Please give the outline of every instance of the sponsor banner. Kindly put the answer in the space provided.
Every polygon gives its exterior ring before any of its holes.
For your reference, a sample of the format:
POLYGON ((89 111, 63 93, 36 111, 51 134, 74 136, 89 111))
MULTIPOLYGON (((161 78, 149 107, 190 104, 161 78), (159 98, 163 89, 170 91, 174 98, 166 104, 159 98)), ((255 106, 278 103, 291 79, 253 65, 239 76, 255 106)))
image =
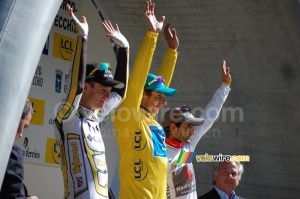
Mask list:
POLYGON ((29 99, 32 104, 32 106, 34 110, 34 114, 31 120, 30 124, 33 124, 43 126, 44 124, 45 105, 45 101, 43 100, 36 99, 34 98, 30 98, 29 96, 29 99))
POLYGON ((46 148, 45 157, 45 163, 54 164, 59 164, 58 151, 58 146, 56 140, 52 138, 47 138, 46 148))
POLYGON ((55 78, 55 92, 60 93, 61 93, 62 84, 62 80, 63 74, 62 70, 58 69, 56 70, 55 71, 55 75, 56 73, 55 78))
POLYGON ((32 86, 43 87, 43 81, 44 83, 43 75, 43 71, 41 66, 37 66, 34 77, 33 76, 32 83, 31 82, 32 86))
POLYGON ((74 51, 76 43, 76 40, 72 38, 62 34, 55 32, 54 31, 53 49, 53 57, 54 57, 70 62, 72 61, 74 51))
POLYGON ((62 31, 70 33, 76 33, 76 28, 75 30, 74 24, 70 18, 67 13, 67 9, 66 5, 68 4, 73 10, 73 12, 76 16, 80 16, 80 4, 79 0, 72 0, 74 1, 68 0, 64 0, 61 5, 59 10, 54 20, 53 27, 61 32, 62 31))
POLYGON ((34 141, 34 140, 29 137, 25 137, 23 141, 23 149, 22 147, 23 153, 24 161, 35 162, 35 163, 40 161, 42 154, 40 149, 35 146, 34 141))

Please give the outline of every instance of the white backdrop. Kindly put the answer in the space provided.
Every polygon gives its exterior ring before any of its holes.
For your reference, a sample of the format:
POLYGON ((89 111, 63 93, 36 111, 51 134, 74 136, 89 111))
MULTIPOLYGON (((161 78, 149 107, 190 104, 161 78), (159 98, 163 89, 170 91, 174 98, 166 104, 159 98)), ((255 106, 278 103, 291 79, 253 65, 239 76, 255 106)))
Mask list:
MULTIPOLYGON (((69 25, 69 19, 64 4, 60 8, 54 21, 34 76, 29 94, 35 113, 28 129, 25 129, 22 139, 17 140, 17 144, 23 149, 25 181, 29 194, 36 195, 40 198, 44 199, 63 198, 63 185, 62 176, 57 156, 53 126, 54 114, 54 107, 65 97, 67 92, 68 76, 74 48, 76 43, 76 35, 74 32, 73 27, 69 25)), ((101 20, 97 11, 91 1, 72 0, 68 2, 73 8, 76 15, 80 17, 82 15, 86 16, 89 26, 88 61, 103 62, 109 62, 112 66, 116 66, 116 59, 109 39, 105 38, 105 33, 101 25, 101 20)), ((107 161, 109 172, 109 185, 110 185, 115 172, 119 154, 116 140, 113 132, 113 128, 110 118, 105 123, 102 128, 107 154, 107 161)))

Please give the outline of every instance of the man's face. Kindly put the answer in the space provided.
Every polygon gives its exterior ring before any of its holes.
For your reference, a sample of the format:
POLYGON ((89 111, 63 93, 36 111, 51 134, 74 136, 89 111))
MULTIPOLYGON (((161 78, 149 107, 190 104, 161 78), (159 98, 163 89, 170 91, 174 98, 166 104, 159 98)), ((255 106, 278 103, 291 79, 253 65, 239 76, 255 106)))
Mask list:
POLYGON ((217 184, 215 184, 217 188, 225 192, 227 195, 231 195, 232 193, 239 183, 238 167, 236 163, 231 161, 229 162, 224 161, 220 166, 218 173, 218 175, 213 174, 213 178, 216 183, 217 184))
POLYGON ((102 110, 104 107, 106 103, 110 98, 109 95, 112 89, 112 87, 104 86, 98 83, 95 82, 91 85, 85 82, 84 93, 84 98, 86 101, 85 106, 90 109, 93 110, 97 109, 98 110, 102 110))
POLYGON ((167 104, 166 99, 164 94, 156 91, 152 91, 151 95, 149 97, 144 91, 142 100, 141 105, 147 109, 153 114, 157 114, 161 107, 166 105, 167 104))
POLYGON ((15 138, 15 140, 19 138, 22 138, 23 134, 23 130, 29 126, 32 116, 32 114, 30 110, 24 119, 20 121, 17 131, 15 138))
POLYGON ((186 123, 181 123, 180 127, 178 128, 175 124, 171 124, 170 127, 171 131, 170 134, 170 138, 177 141, 181 142, 185 144, 190 144, 191 140, 191 135, 192 137, 195 133, 193 126, 193 125, 186 123))

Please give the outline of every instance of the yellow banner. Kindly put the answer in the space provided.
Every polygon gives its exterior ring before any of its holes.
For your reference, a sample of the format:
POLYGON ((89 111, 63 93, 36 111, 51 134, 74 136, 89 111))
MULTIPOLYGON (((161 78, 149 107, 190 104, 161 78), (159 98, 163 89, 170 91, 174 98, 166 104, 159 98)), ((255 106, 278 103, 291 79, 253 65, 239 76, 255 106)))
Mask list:
POLYGON ((74 49, 75 51, 76 40, 70 37, 54 32, 53 51, 53 56, 57 58, 71 62, 73 57, 74 49))
POLYGON ((55 164, 59 164, 59 160, 57 151, 57 147, 56 140, 51 138, 47 138, 46 150, 45 157, 45 163, 55 164))
POLYGON ((45 106, 45 102, 46 101, 37 99, 33 98, 30 98, 29 96, 29 99, 32 104, 33 110, 34 110, 34 114, 32 118, 30 123, 33 124, 43 126, 44 124, 44 120, 45 106))

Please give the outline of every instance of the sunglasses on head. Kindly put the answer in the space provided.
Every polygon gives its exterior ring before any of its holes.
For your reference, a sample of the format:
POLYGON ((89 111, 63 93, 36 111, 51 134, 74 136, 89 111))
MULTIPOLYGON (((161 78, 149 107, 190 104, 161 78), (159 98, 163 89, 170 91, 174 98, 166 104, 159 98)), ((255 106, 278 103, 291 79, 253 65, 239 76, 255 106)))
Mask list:
POLYGON ((182 111, 183 113, 190 112, 191 109, 186 105, 184 103, 184 105, 179 108, 179 109, 175 114, 173 118, 171 123, 174 123, 174 121, 180 112, 182 111))
POLYGON ((151 81, 147 83, 145 87, 149 86, 155 82, 161 83, 165 83, 165 82, 162 76, 158 76, 152 80, 151 81))
POLYGON ((102 71, 107 70, 111 70, 111 67, 109 63, 102 63, 96 67, 95 66, 95 70, 94 68, 86 77, 85 80, 91 77, 97 70, 102 71))

